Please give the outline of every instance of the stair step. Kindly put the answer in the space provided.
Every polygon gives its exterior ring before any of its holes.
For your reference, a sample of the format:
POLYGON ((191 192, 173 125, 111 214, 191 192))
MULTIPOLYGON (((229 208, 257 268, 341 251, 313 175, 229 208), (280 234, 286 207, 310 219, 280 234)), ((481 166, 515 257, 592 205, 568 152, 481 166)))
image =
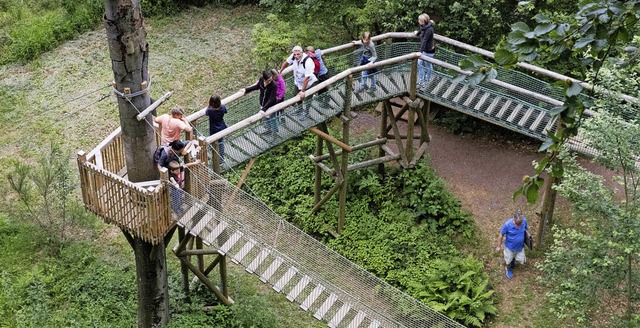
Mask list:
POLYGON ((329 297, 325 300, 318 310, 315 312, 314 317, 319 320, 322 320, 323 318, 336 301, 337 297, 334 293, 330 293, 329 297))
POLYGON ((249 239, 245 244, 240 250, 238 253, 231 257, 231 261, 237 264, 239 264, 249 252, 256 244, 256 243, 253 239, 249 239))
POLYGON ((508 99, 505 103, 501 108, 499 112, 496 114, 496 118, 502 118, 502 117, 509 108, 513 102, 513 100, 512 99, 508 99))
POLYGON ((307 297, 304 301, 300 306, 306 312, 309 308, 316 300, 319 296, 324 290, 324 286, 318 284, 307 297))
POLYGON ((301 279, 286 297, 289 301, 294 302, 294 301, 298 296, 306 287, 310 282, 310 278, 306 275, 304 275, 301 279))
POLYGON ((557 116, 549 120, 549 121, 541 133, 546 134, 548 130, 549 131, 553 129, 555 125, 557 118, 557 116))
POLYGON ((464 95, 468 89, 469 87, 468 85, 464 85, 462 89, 461 89, 453 100, 456 103, 458 103, 464 95))
POLYGON ((358 312, 354 318, 349 324, 348 328, 358 328, 360 325, 364 320, 366 315, 364 312, 360 311, 358 311, 358 312))
POLYGON ((531 115, 533 113, 534 109, 529 107, 525 114, 524 115, 518 123, 519 126, 524 126, 524 125, 527 121, 531 115))
POLYGON ((380 322, 378 320, 374 319, 373 319, 368 327, 369 328, 378 328, 380 326, 380 322))
POLYGON ((351 305, 345 302, 342 306, 336 313, 330 321, 329 320, 328 326, 333 328, 337 327, 344 318, 351 308, 351 305))
POLYGON ((191 226, 189 224, 198 211, 202 209, 202 205, 198 202, 195 202, 184 214, 178 221, 180 226, 189 228, 187 227, 191 226))
POLYGON ((476 87, 465 101, 463 104, 465 106, 470 106, 471 103, 475 98, 479 92, 479 89, 477 88, 476 87))
POLYGON ((243 233, 239 231, 235 231, 232 235, 220 248, 218 251, 221 255, 225 255, 240 239, 243 235, 243 233))
POLYGON ((432 94, 437 95, 439 91, 447 81, 446 79, 441 79, 441 80, 436 86, 433 90, 432 94))
POLYGON ((451 94, 456 88, 459 84, 457 83, 452 83, 449 87, 445 92, 443 95, 443 98, 448 99, 451 94))
POLYGON ((250 273, 254 273, 257 268, 266 258, 269 254, 271 252, 267 249, 262 249, 257 256, 245 270, 250 273))
POLYGON ((282 258, 278 257, 277 256, 274 260, 265 271, 264 273, 260 275, 259 279, 263 282, 265 283, 270 280, 271 277, 275 272, 282 264, 283 262, 282 258))
POLYGON ((195 236, 199 236, 199 235, 203 230, 210 222, 214 222, 215 220, 213 213, 209 211, 210 212, 205 212, 203 216, 190 230, 190 234, 194 235, 195 236))
POLYGON ((475 110, 479 111, 482 106, 489 96, 491 94, 487 93, 484 93, 477 104, 474 107, 475 110))
POLYGON ((485 114, 491 115, 491 114, 502 98, 500 97, 496 97, 487 108, 485 111, 485 114))
POLYGON ((523 107, 522 104, 518 104, 510 114, 508 118, 507 119, 508 122, 513 122, 515 118, 516 118, 519 113, 520 109, 523 107))
POLYGON ((278 292, 282 291, 282 290, 295 275, 298 271, 295 267, 290 267, 284 275, 274 284, 273 289, 278 292))
POLYGON ((535 131, 540 123, 541 123, 542 119, 546 116, 546 112, 542 111, 539 111, 538 115, 534 122, 533 123, 529 128, 530 130, 535 131))
POLYGON ((227 228, 228 224, 224 221, 220 221, 218 225, 213 229, 207 237, 202 239, 207 241, 211 244, 213 244, 216 238, 227 228))

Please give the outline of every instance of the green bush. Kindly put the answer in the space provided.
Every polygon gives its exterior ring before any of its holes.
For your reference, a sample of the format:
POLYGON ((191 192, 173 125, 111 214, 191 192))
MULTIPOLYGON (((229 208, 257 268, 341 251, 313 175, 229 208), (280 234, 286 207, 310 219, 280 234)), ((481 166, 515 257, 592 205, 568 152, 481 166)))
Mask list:
MULTIPOLYGON (((495 312, 492 293, 487 285, 488 279, 481 262, 470 257, 464 259, 456 247, 456 241, 469 242, 474 230, 472 218, 461 210, 460 203, 446 188, 444 183, 426 163, 422 162, 413 170, 402 170, 388 167, 386 176, 381 176, 372 168, 350 172, 348 176, 347 211, 344 230, 338 238, 330 238, 326 228, 335 229, 338 205, 335 197, 328 201, 319 213, 311 215, 310 210, 313 204, 313 168, 307 156, 314 151, 314 137, 309 136, 284 144, 266 155, 262 155, 254 165, 247 183, 255 193, 278 213, 309 233, 323 238, 331 248, 394 286, 404 290, 438 310, 467 325, 478 325, 495 312)), ((332 186, 333 180, 324 175, 322 182, 324 193, 332 186)), ((367 159, 366 153, 350 154, 350 161, 367 159)))

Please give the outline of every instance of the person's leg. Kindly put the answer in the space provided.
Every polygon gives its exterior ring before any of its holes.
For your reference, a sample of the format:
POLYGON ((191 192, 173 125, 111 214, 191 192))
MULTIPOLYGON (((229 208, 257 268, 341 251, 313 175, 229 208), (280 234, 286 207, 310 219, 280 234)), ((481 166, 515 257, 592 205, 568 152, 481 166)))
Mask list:
POLYGON ((222 164, 224 161, 225 150, 224 139, 220 139, 218 142, 218 146, 219 162, 220 163, 222 164))
MULTIPOLYGON (((426 61, 422 59, 418 59, 418 86, 420 86, 424 85, 425 81, 424 76, 425 78, 425 73, 426 61)), ((426 53, 422 51, 422 55, 426 55, 426 53)))
POLYGON ((360 85, 357 89, 356 91, 363 91, 365 88, 366 90, 366 83, 368 74, 368 70, 363 70, 362 73, 360 81, 360 85))
POLYGON ((524 265, 526 261, 525 251, 523 247, 523 250, 519 252, 517 252, 515 256, 514 263, 515 265, 515 261, 516 261, 522 265, 524 265))
POLYGON ((377 72, 373 71, 369 73, 370 81, 371 79, 371 84, 370 91, 374 92, 377 90, 376 81, 376 73, 377 72))
POLYGON ((504 254, 504 258, 506 265, 506 276, 511 279, 513 275, 512 271, 511 264, 514 260, 516 254, 510 250, 506 247, 504 247, 503 254, 504 254))
MULTIPOLYGON (((426 63, 426 72, 425 83, 429 81, 430 81, 433 68, 433 66, 431 62, 425 61, 426 63)), ((424 54, 431 58, 434 58, 435 53, 422 53, 424 54)))

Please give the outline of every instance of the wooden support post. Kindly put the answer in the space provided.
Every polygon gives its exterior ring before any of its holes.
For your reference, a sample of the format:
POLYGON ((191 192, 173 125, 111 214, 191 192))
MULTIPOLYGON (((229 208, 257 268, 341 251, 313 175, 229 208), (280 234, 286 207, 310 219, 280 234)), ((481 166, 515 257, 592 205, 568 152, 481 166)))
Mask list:
MULTIPOLYGON (((320 202, 321 198, 321 187, 322 169, 319 165, 315 165, 314 170, 314 207, 320 202)), ((315 155, 318 156, 322 155, 323 149, 323 140, 320 136, 316 136, 316 148, 315 155)))
POLYGON ((182 263, 184 263, 200 280, 206 286, 214 293, 223 304, 228 305, 232 305, 233 301, 229 298, 224 295, 207 276, 194 265, 184 257, 178 257, 182 263))
MULTIPOLYGON (((348 164, 348 158, 349 152, 343 149, 341 165, 339 169, 341 170, 343 182, 340 187, 339 202, 339 213, 338 218, 337 233, 341 234, 343 230, 345 221, 346 213, 347 178, 348 164)), ((351 97, 352 93, 351 87, 353 83, 353 79, 351 75, 347 76, 346 93, 343 110, 344 116, 350 118, 351 116, 350 110, 351 106, 351 97)), ((350 133, 350 120, 342 122, 342 142, 347 145, 349 145, 350 133)), ((350 145, 348 149, 351 149, 350 145)))
POLYGON ((409 90, 409 96, 413 101, 416 97, 417 75, 418 71, 418 59, 416 58, 412 60, 411 70, 409 90))
MULTIPOLYGON (((340 164, 338 163, 336 154, 333 148, 332 143, 327 143, 327 148, 329 152, 330 156, 330 158, 334 167, 334 171, 336 172, 337 180, 342 182, 343 178, 341 170, 339 170, 340 164)), ((319 125, 321 127, 322 131, 328 134, 328 130, 326 124, 324 122, 319 125)))
MULTIPOLYGON (((378 138, 380 139, 384 138, 386 140, 388 121, 387 117, 389 109, 391 111, 391 105, 390 100, 387 99, 383 101, 383 108, 381 112, 380 127, 378 138)), ((384 161, 378 165, 378 173, 382 175, 385 173, 384 161)), ((378 153, 378 157, 383 157, 385 154, 383 149, 379 146, 378 153)))
POLYGON ((407 160, 413 158, 414 152, 414 146, 413 148, 414 140, 414 132, 415 112, 416 110, 414 106, 409 106, 409 110, 407 126, 407 130, 406 147, 405 152, 406 150, 406 156, 407 160))
MULTIPOLYGON (((196 258, 197 256, 197 262, 198 268, 202 273, 204 270, 204 255, 200 253, 197 253, 196 258)), ((196 248, 198 250, 202 250, 203 248, 203 240, 199 237, 196 236, 195 238, 196 248)))
POLYGON ((341 148, 342 148, 343 151, 349 152, 353 149, 347 144, 335 138, 330 135, 326 131, 322 131, 314 127, 311 128, 309 128, 309 131, 315 134, 319 137, 326 141, 336 145, 341 148))
POLYGON ((424 102, 423 101, 422 106, 419 110, 417 110, 418 117, 418 121, 420 126, 420 143, 421 145, 426 142, 429 142, 428 127, 428 117, 425 112, 428 105, 424 102))
POLYGON ((220 166, 219 145, 219 141, 215 141, 211 144, 212 146, 212 164, 213 170, 216 174, 220 174, 220 166))
POLYGON ((388 116, 389 116, 394 133, 397 147, 398 147, 398 150, 401 157, 401 161, 400 162, 403 167, 407 167, 408 163, 408 162, 402 141, 402 139, 398 136, 400 135, 396 120, 391 109, 392 108, 386 108, 388 111, 388 116))
POLYGON ((227 273, 227 262, 226 264, 227 256, 225 255, 218 255, 218 258, 220 262, 220 267, 219 267, 222 291, 222 293, 228 300, 229 298, 228 286, 227 273))
MULTIPOLYGON (((188 297, 190 293, 189 282, 189 277, 188 268, 185 264, 181 262, 181 263, 182 287, 183 291, 187 297, 188 297)), ((183 227, 179 227, 178 230, 178 240, 180 244, 185 238, 185 230, 183 227)))
POLYGON ((340 186, 342 183, 342 181, 340 181, 335 184, 320 201, 320 202, 313 207, 312 212, 312 213, 316 213, 333 195, 335 192, 339 190, 340 186))

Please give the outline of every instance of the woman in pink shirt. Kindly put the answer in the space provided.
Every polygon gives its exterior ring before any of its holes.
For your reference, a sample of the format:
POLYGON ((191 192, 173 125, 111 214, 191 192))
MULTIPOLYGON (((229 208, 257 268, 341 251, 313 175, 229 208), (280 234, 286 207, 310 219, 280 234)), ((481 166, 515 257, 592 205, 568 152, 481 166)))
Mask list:
MULTIPOLYGON (((284 98, 286 91, 286 84, 282 76, 277 69, 272 69, 273 79, 274 84, 275 84, 277 89, 276 94, 276 104, 281 103, 284 99, 284 98)), ((277 113, 278 117, 284 113, 284 108, 277 113)), ((284 117, 281 117, 280 120, 283 124, 284 122, 284 117)))

